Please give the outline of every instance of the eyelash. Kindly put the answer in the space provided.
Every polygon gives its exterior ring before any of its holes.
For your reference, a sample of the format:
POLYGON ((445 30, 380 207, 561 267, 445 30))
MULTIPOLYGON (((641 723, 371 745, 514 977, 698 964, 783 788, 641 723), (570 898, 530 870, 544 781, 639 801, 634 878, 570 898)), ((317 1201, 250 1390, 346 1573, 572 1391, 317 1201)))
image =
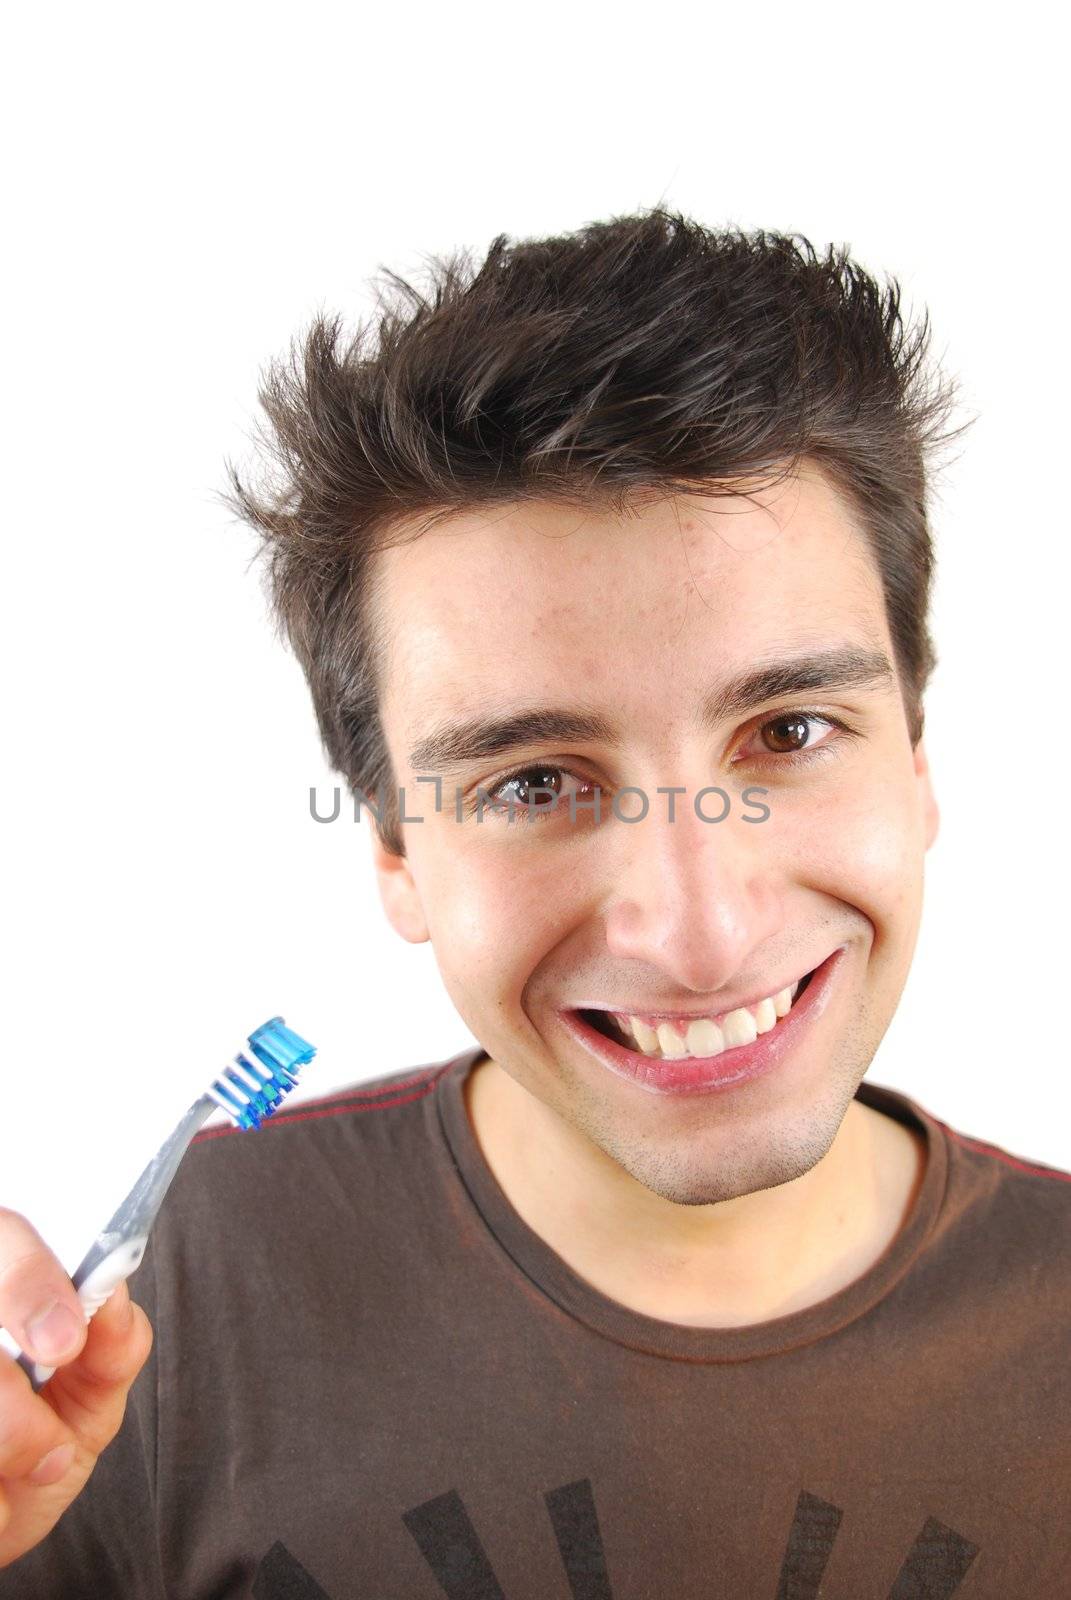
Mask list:
MULTIPOLYGON (((556 765, 531 762, 498 778, 490 785, 479 785, 491 801, 509 784, 535 774, 542 776, 549 774, 573 778, 581 782, 591 782, 569 769, 556 765)), ((767 717, 755 730, 756 734, 775 723, 794 719, 825 724, 843 737, 858 738, 858 732, 842 720, 826 713, 799 708, 792 708, 767 717)), ((787 763, 797 770, 809 766, 833 753, 829 746, 840 742, 839 738, 826 741, 812 749, 786 752, 767 751, 760 761, 771 761, 782 766, 787 763)), ((513 814, 526 822, 539 820, 541 808, 549 815, 555 814, 555 807, 537 808, 533 811, 518 802, 513 814)), ((468 815, 474 815, 480 802, 479 791, 466 805, 468 815)))
MULTIPOLYGON (((761 733, 763 729, 776 723, 797 719, 813 723, 823 723, 841 735, 850 738, 858 737, 858 732, 841 719, 819 711, 800 708, 791 708, 768 717, 756 728, 755 733, 761 733)), ((809 765, 815 760, 832 753, 830 746, 839 743, 839 739, 828 739, 812 749, 784 752, 766 751, 759 759, 782 764, 788 761, 798 767, 809 765)))

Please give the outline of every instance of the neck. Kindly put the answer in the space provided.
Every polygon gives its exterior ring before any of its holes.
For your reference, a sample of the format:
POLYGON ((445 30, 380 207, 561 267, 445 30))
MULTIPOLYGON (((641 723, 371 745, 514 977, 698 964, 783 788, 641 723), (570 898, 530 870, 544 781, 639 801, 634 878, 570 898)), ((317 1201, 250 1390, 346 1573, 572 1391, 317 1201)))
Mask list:
POLYGON ((465 1087, 468 1113, 479 1146, 497 1182, 524 1222, 579 1275, 606 1296, 636 1311, 678 1324, 717 1327, 742 1326, 801 1310, 830 1296, 863 1274, 888 1248, 910 1211, 924 1171, 924 1137, 853 1099, 826 1155, 799 1178, 775 1187, 706 1206, 679 1206, 648 1190, 576 1129, 524 1089, 489 1057, 471 1070, 465 1087))

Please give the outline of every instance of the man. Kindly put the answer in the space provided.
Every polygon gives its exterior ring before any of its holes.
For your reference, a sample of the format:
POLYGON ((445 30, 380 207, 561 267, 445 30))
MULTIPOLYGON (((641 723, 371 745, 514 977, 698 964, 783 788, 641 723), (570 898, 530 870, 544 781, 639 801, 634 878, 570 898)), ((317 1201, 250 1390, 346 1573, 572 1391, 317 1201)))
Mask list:
MULTIPOLYGON (((924 858, 938 827, 923 741, 922 696, 930 670, 927 462, 947 431, 952 391, 926 372, 927 329, 904 327, 895 282, 882 289, 845 255, 777 234, 717 233, 660 209, 549 240, 494 244, 478 273, 448 262, 432 296, 384 311, 373 346, 319 320, 292 368, 274 367, 261 393, 286 481, 254 493, 232 472, 234 503, 264 535, 275 604, 307 673, 328 755, 371 810, 376 871, 388 920, 407 941, 431 941, 446 988, 480 1047, 282 1114, 253 1140, 207 1131, 183 1164, 134 1287, 157 1336, 116 1439, 127 1389, 146 1360, 146 1319, 115 1296, 36 1399, 9 1362, 0 1375, 8 1483, 0 1595, 302 1596, 541 1600, 1058 1596, 1068 1576, 1069 1176, 962 1137, 900 1094, 862 1082, 903 990, 920 924, 924 858)), ((5 1218, 0 1317, 31 1346, 30 1308, 71 1292, 24 1219, 5 1218)))

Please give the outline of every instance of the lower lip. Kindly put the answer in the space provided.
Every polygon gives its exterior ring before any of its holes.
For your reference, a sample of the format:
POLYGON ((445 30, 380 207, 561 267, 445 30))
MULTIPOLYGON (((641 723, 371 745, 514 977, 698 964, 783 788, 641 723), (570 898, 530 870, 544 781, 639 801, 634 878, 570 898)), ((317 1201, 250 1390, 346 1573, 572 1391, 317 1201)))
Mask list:
POLYGON ((831 997, 834 979, 844 947, 839 947, 816 969, 806 989, 776 1026, 750 1044, 730 1048, 713 1057, 699 1058, 659 1059, 628 1050, 596 1030, 574 1010, 559 1013, 570 1034, 612 1072, 655 1094, 676 1095, 724 1090, 766 1075, 782 1063, 824 1011, 831 997))

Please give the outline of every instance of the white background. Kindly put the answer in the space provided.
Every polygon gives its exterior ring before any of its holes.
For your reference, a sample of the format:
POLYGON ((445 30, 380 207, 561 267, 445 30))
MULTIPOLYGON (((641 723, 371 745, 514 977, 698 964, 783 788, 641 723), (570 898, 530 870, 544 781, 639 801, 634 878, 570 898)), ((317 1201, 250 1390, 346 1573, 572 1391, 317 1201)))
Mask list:
POLYGON ((5 94, 3 681, 5 994, 0 1097, 0 1202, 26 1210, 72 1265, 174 1117, 249 1028, 279 1011, 321 1047, 306 1093, 449 1057, 473 1041, 442 991, 431 949, 402 943, 379 909, 363 825, 316 826, 308 816, 309 785, 332 789, 302 676, 269 627, 250 534, 217 503, 225 458, 250 459, 258 371, 320 308, 366 317, 378 267, 418 276, 428 254, 567 229, 662 202, 709 222, 801 230, 820 246, 843 241, 873 270, 893 272, 933 318, 936 355, 957 374, 975 421, 933 507, 940 565, 935 624, 940 663, 927 704, 927 739, 943 814, 916 963, 900 1010, 869 1077, 905 1090, 953 1126, 1036 1160, 1071 1168, 1066 1032, 1067 620, 1067 266, 1060 55, 1037 7, 1018 5, 998 27, 974 6, 647 8, 548 4, 339 10, 319 6, 21 7, 7 26, 5 94))

